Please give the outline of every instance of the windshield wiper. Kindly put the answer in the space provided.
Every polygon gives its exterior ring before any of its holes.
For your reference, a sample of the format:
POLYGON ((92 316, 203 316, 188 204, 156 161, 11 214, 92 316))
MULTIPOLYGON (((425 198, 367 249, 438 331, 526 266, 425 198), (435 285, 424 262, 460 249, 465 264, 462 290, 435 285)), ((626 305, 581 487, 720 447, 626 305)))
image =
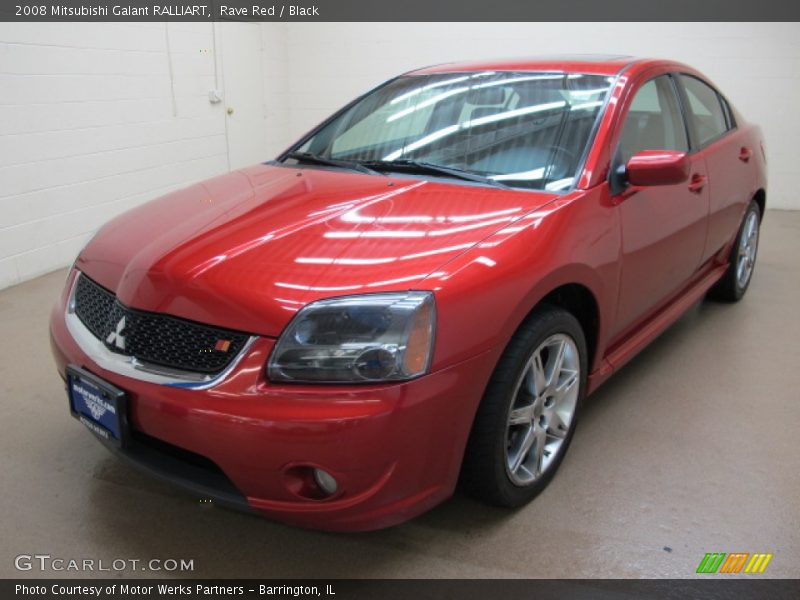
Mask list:
POLYGON ((382 171, 394 171, 412 173, 427 173, 435 175, 442 175, 459 179, 487 184, 496 187, 509 188, 511 187, 497 181, 470 171, 454 167, 450 167, 433 163, 408 159, 399 159, 391 161, 383 160, 377 160, 365 161, 358 163, 373 170, 382 171))
POLYGON ((330 166, 354 170, 364 173, 373 174, 380 174, 377 171, 357 162, 328 158, 306 152, 290 152, 285 157, 303 162, 326 166, 330 166))

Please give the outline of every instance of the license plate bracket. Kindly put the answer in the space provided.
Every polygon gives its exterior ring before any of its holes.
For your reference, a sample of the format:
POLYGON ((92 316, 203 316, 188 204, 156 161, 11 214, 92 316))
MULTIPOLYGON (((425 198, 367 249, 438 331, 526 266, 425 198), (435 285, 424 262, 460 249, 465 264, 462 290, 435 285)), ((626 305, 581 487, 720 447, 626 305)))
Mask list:
POLYGON ((67 390, 70 412, 102 441, 121 447, 128 443, 129 429, 127 413, 127 396, 124 391, 81 368, 74 365, 66 366, 67 390))

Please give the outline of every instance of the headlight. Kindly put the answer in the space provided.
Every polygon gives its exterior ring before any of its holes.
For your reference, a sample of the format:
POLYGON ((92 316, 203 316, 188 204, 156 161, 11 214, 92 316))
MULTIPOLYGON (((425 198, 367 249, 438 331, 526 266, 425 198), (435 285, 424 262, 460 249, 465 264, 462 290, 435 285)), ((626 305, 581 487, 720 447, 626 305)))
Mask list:
POLYGON ((435 306, 432 292, 413 291, 400 293, 383 293, 327 299, 309 304, 297 314, 281 336, 271 355, 268 366, 269 378, 275 381, 331 382, 395 381, 409 379, 423 374, 428 370, 432 353, 435 321, 435 306))

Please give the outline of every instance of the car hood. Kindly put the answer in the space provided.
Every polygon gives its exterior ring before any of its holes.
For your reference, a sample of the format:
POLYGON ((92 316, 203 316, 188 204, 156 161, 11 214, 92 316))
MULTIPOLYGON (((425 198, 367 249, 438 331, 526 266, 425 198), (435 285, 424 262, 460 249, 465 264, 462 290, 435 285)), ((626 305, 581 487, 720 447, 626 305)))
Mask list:
POLYGON ((277 336, 295 312, 310 301, 326 297, 413 288, 418 282, 496 231, 553 199, 556 195, 402 178, 383 177, 326 169, 304 169, 274 165, 258 165, 209 180, 169 194, 123 214, 102 227, 78 258, 77 267, 98 283, 115 292, 122 303, 136 309, 161 312, 201 322, 267 336, 277 336))

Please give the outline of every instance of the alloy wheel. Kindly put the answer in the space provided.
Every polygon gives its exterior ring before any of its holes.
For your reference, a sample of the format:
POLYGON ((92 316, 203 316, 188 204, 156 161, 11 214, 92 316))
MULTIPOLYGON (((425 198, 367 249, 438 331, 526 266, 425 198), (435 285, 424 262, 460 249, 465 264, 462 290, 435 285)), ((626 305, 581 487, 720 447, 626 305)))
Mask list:
POLYGON ((549 337, 534 350, 515 386, 507 421, 505 454, 507 475, 516 486, 527 486, 540 478, 548 469, 564 443, 573 421, 578 399, 580 384, 580 357, 576 343, 569 335, 559 333, 549 337))
POLYGON ((742 231, 739 243, 737 258, 737 281, 740 288, 744 288, 747 284, 752 274, 755 261, 758 244, 759 230, 759 214, 755 211, 751 211, 748 216, 742 231))

